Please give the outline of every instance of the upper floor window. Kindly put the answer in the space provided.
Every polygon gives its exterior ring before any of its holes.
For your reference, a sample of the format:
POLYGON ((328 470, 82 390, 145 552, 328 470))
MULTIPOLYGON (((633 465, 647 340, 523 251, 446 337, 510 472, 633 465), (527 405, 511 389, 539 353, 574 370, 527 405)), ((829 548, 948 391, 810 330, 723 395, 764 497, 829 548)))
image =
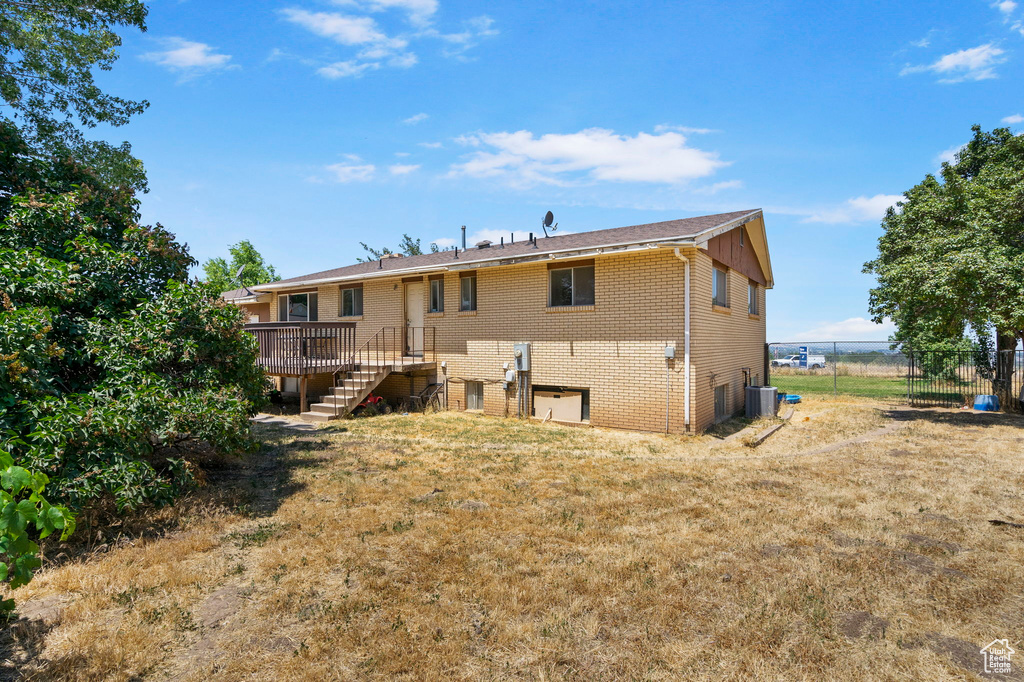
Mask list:
POLYGON ((463 274, 460 280, 460 311, 473 311, 477 310, 477 278, 476 273, 463 274))
POLYGON ((759 298, 758 283, 751 281, 748 286, 748 311, 750 315, 759 315, 759 298))
POLYGON ((549 307, 595 305, 595 268, 592 261, 585 264, 556 267, 549 265, 549 307))
POLYGON ((340 311, 339 313, 341 317, 354 317, 363 315, 363 290, 361 285, 356 287, 342 288, 340 299, 340 311))
POLYGON ((728 296, 728 277, 727 270, 724 266, 714 265, 713 270, 712 295, 712 301, 714 305, 725 307, 729 307, 728 296))
POLYGON ((279 321, 296 321, 300 322, 313 321, 318 321, 318 295, 315 291, 309 293, 278 295, 279 321))
POLYGON ((432 276, 429 282, 430 290, 429 313, 439 313, 444 311, 444 282, 443 275, 432 276))

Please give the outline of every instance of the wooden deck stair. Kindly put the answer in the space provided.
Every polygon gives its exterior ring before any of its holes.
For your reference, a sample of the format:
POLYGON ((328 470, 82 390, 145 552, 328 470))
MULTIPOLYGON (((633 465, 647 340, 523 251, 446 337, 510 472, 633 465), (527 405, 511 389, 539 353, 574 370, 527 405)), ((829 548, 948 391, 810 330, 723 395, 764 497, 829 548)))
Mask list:
POLYGON ((311 404, 309 411, 301 414, 302 418, 308 421, 323 422, 334 420, 345 416, 363 401, 392 371, 393 365, 376 366, 360 365, 352 371, 347 372, 347 376, 341 380, 340 385, 331 388, 331 394, 321 396, 321 402, 311 404))

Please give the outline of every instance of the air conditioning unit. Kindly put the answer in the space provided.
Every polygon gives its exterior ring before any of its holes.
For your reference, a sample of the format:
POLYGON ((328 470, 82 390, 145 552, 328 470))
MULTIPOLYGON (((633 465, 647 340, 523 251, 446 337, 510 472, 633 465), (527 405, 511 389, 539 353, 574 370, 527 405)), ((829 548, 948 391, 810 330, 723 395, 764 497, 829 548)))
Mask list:
POLYGON ((515 371, 530 371, 530 343, 515 343, 513 349, 513 353, 515 361, 515 371))

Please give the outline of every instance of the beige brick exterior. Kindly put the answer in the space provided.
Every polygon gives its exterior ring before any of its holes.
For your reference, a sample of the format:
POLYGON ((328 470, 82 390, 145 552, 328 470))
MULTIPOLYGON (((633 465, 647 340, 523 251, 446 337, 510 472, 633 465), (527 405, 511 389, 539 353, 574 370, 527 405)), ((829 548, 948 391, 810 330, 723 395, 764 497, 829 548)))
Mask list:
MULTIPOLYGON (((513 343, 531 342, 530 384, 590 390, 590 424, 631 430, 664 431, 666 426, 666 380, 668 388, 668 422, 670 433, 684 432, 684 265, 671 248, 654 248, 595 256, 595 306, 549 309, 547 261, 479 268, 477 272, 477 312, 459 312, 459 272, 444 273, 444 313, 428 313, 429 286, 424 275, 424 326, 436 328, 438 381, 446 381, 449 408, 465 409, 465 381, 484 381, 484 410, 487 414, 516 416, 516 393, 502 389, 503 363, 513 363, 513 343), (664 347, 675 347, 677 359, 665 361, 664 347)), ((758 286, 760 315, 752 318, 747 311, 747 277, 734 270, 729 272, 730 309, 714 310, 711 301, 712 259, 704 250, 689 248, 682 251, 691 261, 691 430, 702 431, 714 422, 714 385, 728 384, 730 412, 743 410, 743 367, 762 380, 765 336, 765 289, 758 286)), ((357 322, 357 344, 363 343, 383 327, 401 327, 406 319, 404 285, 401 277, 362 280, 364 314, 357 318, 339 318, 340 290, 349 285, 336 283, 317 287, 319 321, 348 320, 357 322)), ((376 391, 386 397, 406 396, 425 387, 429 377, 391 376, 376 391)), ((312 377, 310 394, 326 393, 330 375, 312 377)), ((276 300, 270 305, 270 315, 276 320, 278 308, 276 300)))

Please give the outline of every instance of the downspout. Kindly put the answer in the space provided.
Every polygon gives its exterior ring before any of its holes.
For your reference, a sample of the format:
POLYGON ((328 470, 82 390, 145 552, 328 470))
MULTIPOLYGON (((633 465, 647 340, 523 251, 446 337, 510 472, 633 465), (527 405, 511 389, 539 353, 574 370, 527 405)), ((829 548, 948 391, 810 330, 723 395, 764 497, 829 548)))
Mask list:
POLYGON ((691 375, 690 346, 690 260, 685 256, 681 254, 679 246, 674 248, 675 256, 684 262, 684 372, 684 423, 686 432, 690 432, 691 375))

